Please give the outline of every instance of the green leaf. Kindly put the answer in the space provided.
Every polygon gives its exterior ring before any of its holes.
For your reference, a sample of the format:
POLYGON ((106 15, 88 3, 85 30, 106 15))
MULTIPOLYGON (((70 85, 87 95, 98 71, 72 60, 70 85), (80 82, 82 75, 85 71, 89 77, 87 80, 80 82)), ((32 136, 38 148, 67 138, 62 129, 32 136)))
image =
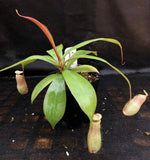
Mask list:
MULTIPOLYGON (((58 59, 56 54, 54 50, 55 49, 53 49, 45 51, 51 56, 58 62, 58 59)), ((63 49, 63 44, 61 44, 56 47, 56 48, 59 54, 60 58, 62 57, 63 49)))
POLYGON ((67 70, 63 70, 65 71, 62 71, 63 76, 66 82, 69 89, 83 111, 88 117, 90 120, 91 121, 92 121, 93 115, 95 111, 97 103, 97 99, 95 91, 92 85, 87 80, 77 73, 73 71, 67 70))
POLYGON ((108 42, 113 43, 119 46, 121 50, 121 63, 124 64, 123 59, 123 53, 121 44, 118 40, 109 38, 98 38, 94 39, 82 42, 74 46, 68 50, 67 50, 63 56, 63 58, 72 51, 72 50, 77 49, 84 46, 93 42, 100 41, 104 41, 108 42))
POLYGON ((58 74, 60 75, 56 77, 51 84, 48 89, 44 99, 44 105, 43 107, 44 113, 46 117, 50 124, 51 124, 52 128, 54 128, 56 124, 60 121, 63 116, 65 112, 66 104, 66 98, 65 83, 63 78, 61 74, 58 74))
POLYGON ((21 64, 24 66, 37 60, 40 60, 45 61, 54 65, 57 67, 58 65, 58 63, 53 60, 52 57, 45 55, 44 56, 38 55, 34 55, 32 56, 31 56, 27 58, 12 65, 4 68, 0 70, 0 72, 1 72, 14 67, 21 64))
POLYGON ((71 58, 81 54, 84 55, 86 55, 92 53, 97 56, 97 52, 96 51, 84 50, 79 50, 75 52, 69 59, 71 59, 73 60, 68 62, 66 69, 69 69, 71 65, 75 62, 75 60, 71 58))
POLYGON ((97 51, 84 50, 77 50, 71 57, 75 55, 79 55, 82 54, 86 55, 92 53, 97 56, 97 51))
POLYGON ((99 73, 99 71, 94 67, 90 65, 82 65, 78 66, 70 70, 77 72, 95 72, 99 73))
POLYGON ((40 92, 48 85, 60 74, 57 73, 55 74, 53 74, 46 77, 41 80, 35 87, 32 93, 31 98, 31 103, 33 103, 33 102, 40 92))
POLYGON ((105 63, 115 70, 121 75, 122 75, 122 76, 127 82, 129 86, 130 100, 132 96, 131 88, 131 84, 127 77, 118 69, 114 66, 112 65, 107 61, 102 58, 94 56, 86 55, 82 54, 84 55, 76 55, 78 56, 74 57, 75 61, 76 59, 83 58, 94 59, 102 62, 105 63))

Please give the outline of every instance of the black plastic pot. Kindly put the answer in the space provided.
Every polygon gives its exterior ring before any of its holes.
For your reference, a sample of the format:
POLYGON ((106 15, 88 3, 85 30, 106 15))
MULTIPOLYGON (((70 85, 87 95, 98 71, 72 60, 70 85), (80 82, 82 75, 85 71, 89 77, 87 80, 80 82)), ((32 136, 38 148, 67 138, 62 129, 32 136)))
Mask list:
MULTIPOLYGON (((86 125, 89 121, 89 120, 85 113, 82 111, 77 102, 69 90, 67 90, 67 101, 65 114, 62 119, 62 121, 61 121, 64 126, 70 128, 76 128, 81 126, 82 125, 86 125)), ((98 80, 97 80, 93 82, 90 83, 93 85, 93 86, 96 92, 97 90, 99 80, 99 76, 100 75, 91 73, 92 75, 93 77, 93 75, 98 78, 98 80)))

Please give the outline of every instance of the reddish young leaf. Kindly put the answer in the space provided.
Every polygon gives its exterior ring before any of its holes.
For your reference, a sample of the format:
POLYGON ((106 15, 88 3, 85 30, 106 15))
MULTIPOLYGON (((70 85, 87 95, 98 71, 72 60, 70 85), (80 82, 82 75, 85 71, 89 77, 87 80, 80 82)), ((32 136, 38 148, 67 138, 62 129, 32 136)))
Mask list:
POLYGON ((36 24, 44 33, 48 39, 52 46, 57 56, 59 62, 60 64, 61 60, 56 48, 54 40, 50 32, 46 26, 34 18, 26 16, 20 15, 17 9, 16 8, 16 13, 19 14, 17 15, 21 17, 29 20, 36 24))

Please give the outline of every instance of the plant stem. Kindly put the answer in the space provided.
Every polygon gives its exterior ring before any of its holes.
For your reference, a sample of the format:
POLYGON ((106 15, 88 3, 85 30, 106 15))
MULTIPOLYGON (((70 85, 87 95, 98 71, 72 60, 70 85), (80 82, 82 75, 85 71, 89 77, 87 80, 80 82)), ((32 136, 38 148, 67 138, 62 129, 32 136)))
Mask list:
POLYGON ((118 69, 109 63, 107 62, 108 65, 115 70, 124 77, 127 82, 129 86, 129 92, 130 96, 129 101, 132 99, 132 95, 131 84, 127 77, 118 69))

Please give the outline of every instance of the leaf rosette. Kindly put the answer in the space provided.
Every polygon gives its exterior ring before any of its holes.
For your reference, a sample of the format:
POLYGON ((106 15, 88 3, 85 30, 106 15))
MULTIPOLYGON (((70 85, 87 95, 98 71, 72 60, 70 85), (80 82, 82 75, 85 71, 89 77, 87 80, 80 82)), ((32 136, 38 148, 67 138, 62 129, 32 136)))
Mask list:
POLYGON ((97 41, 104 41, 115 44, 119 46, 121 51, 121 64, 124 65, 122 47, 119 41, 115 39, 107 38, 98 38, 82 42, 74 46, 69 49, 63 54, 63 44, 56 46, 52 35, 46 26, 37 20, 31 17, 24 16, 19 14, 16 9, 17 15, 21 17, 27 19, 35 24, 41 29, 48 39, 53 48, 53 49, 46 51, 48 55, 34 55, 30 56, 23 60, 5 68, 1 69, 0 72, 7 70, 18 65, 22 65, 23 67, 30 63, 32 63, 38 60, 44 61, 53 65, 60 71, 54 74, 49 75, 40 81, 35 87, 32 93, 31 98, 32 103, 42 90, 47 86, 49 86, 46 93, 44 98, 43 109, 45 115, 50 124, 54 128, 56 124, 60 121, 63 116, 65 112, 66 104, 66 84, 73 96, 75 98, 83 112, 87 115, 91 123, 97 104, 97 97, 94 89, 90 82, 83 77, 78 73, 82 72, 95 72, 99 73, 99 71, 94 67, 90 65, 81 65, 74 68, 70 69, 70 66, 78 59, 82 58, 93 59, 104 63, 108 65, 115 70, 124 77, 127 82, 129 86, 130 98, 131 100, 131 86, 130 82, 126 76, 122 72, 105 60, 103 58, 97 57, 97 52, 88 50, 77 50, 69 59, 65 60, 65 57, 72 51, 80 48, 97 41))

